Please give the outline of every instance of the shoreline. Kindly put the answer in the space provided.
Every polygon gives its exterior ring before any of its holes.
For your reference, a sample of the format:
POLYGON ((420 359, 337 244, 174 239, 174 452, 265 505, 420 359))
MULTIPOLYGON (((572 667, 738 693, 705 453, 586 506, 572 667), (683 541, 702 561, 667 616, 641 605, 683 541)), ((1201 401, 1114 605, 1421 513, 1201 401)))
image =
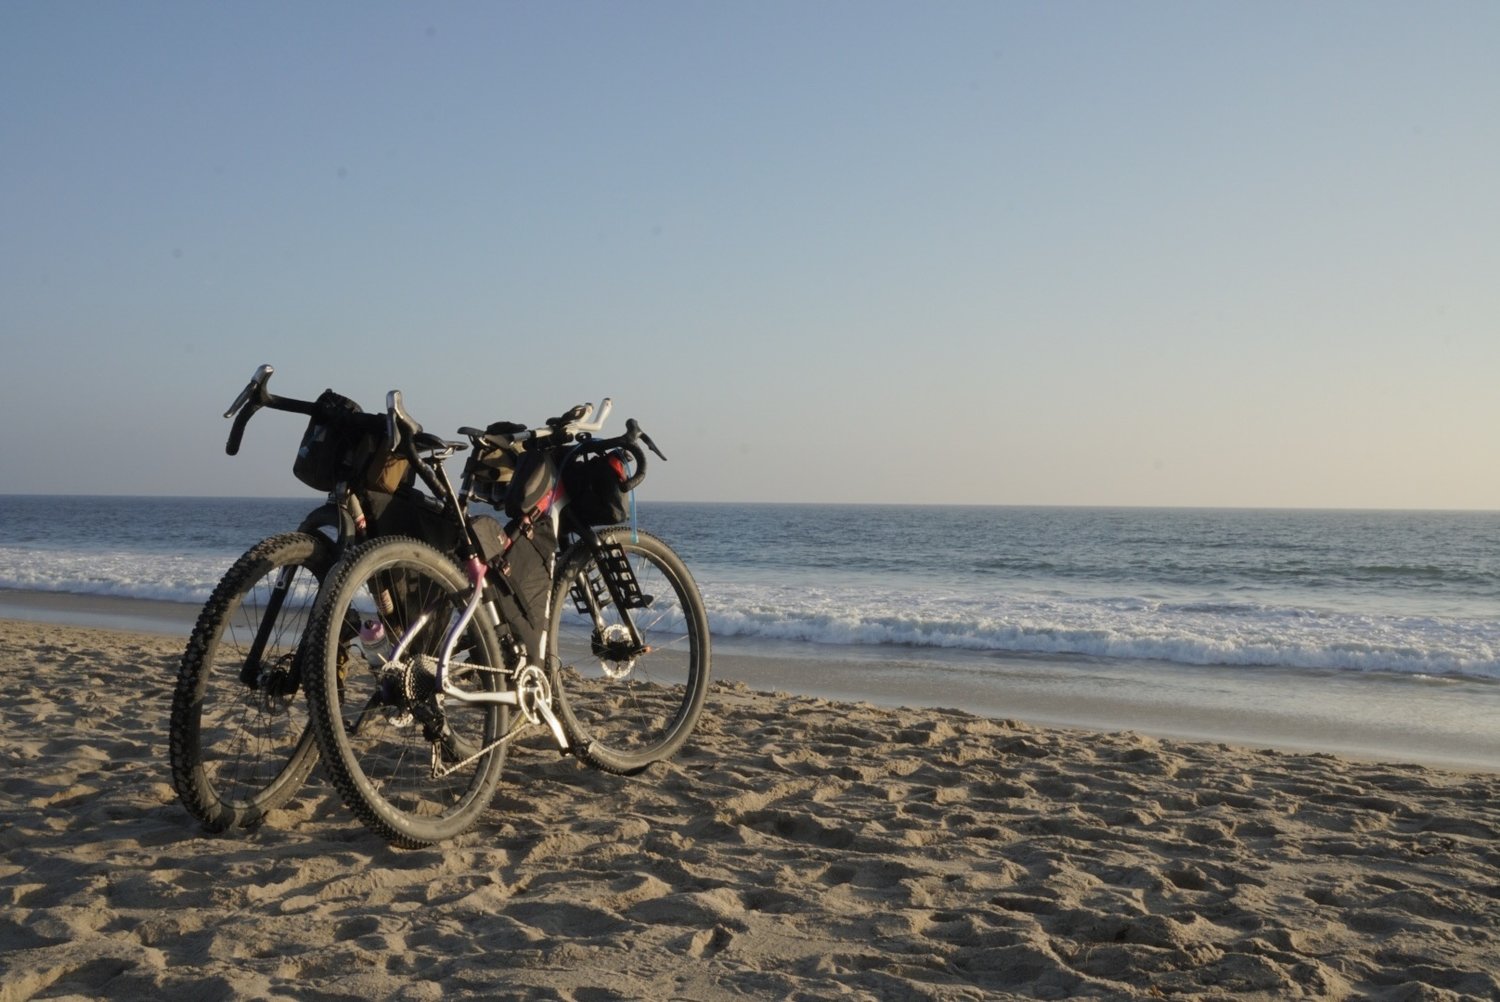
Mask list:
POLYGON ((86 628, 113 629, 129 632, 186 637, 191 632, 202 606, 197 604, 137 598, 64 592, 0 588, 0 619, 12 619, 86 628))
POLYGON ((1108 732, 1134 731, 1151 737, 1419 764, 1440 768, 1500 773, 1500 685, 1480 681, 1423 679, 1392 675, 1190 666, 1072 657, 985 657, 982 674, 972 669, 972 659, 933 657, 930 652, 880 657, 788 654, 739 653, 732 644, 714 648, 715 677, 743 681, 759 691, 778 691, 913 710, 951 709, 995 719, 1015 719, 1030 725, 1108 732))
MULTIPOLYGON (((1014 719, 1033 725, 1107 732, 1130 731, 1155 737, 1420 764, 1444 769, 1500 773, 1500 683, 1371 673, 1232 668, 1124 661, 1078 656, 992 656, 940 650, 861 648, 714 638, 714 679, 745 682, 751 689, 918 710, 950 708, 998 720, 1014 719)), ((200 608, 195 605, 121 597, 0 589, 0 618, 187 638, 200 608)))

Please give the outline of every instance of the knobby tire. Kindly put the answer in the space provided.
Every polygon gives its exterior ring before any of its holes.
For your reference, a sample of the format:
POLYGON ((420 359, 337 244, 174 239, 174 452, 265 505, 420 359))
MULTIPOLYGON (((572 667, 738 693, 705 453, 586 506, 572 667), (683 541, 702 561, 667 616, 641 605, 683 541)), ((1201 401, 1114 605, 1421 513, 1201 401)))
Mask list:
POLYGON ((319 759, 304 702, 299 697, 299 649, 308 631, 317 592, 335 557, 334 545, 322 535, 296 532, 270 537, 245 552, 221 579, 198 617, 179 668, 169 725, 169 751, 173 781, 184 807, 210 831, 254 826, 296 794, 319 759), (278 607, 272 597, 283 570, 292 574, 291 587, 278 607), (259 684, 242 680, 247 674, 259 684))
MULTIPOLYGON (((436 697, 433 671, 444 634, 471 594, 468 579, 452 560, 424 542, 402 537, 383 537, 350 549, 330 574, 310 632, 307 687, 314 731, 328 774, 345 803, 366 826, 397 847, 416 848, 451 839, 469 829, 489 805, 499 781, 506 748, 493 746, 509 728, 509 708, 436 697), (410 630, 415 636, 400 664, 373 664, 357 644, 360 623, 379 622, 393 644, 410 630), (434 775, 434 740, 442 770, 461 762, 450 775, 434 775), (425 625, 412 630, 424 612, 433 615, 425 625), (447 724, 447 737, 435 737, 440 723, 447 724)), ((496 692, 510 688, 499 641, 482 607, 459 640, 450 676, 462 688, 496 692)))
POLYGON ((561 558, 554 579, 548 637, 548 668, 556 706, 575 755, 592 767, 615 774, 632 775, 678 752, 693 730, 701 714, 710 674, 710 641, 706 611, 693 577, 676 553, 657 537, 624 526, 597 530, 604 547, 617 547, 625 555, 641 594, 640 606, 628 610, 646 650, 635 649, 618 607, 603 587, 602 572, 591 546, 578 542, 561 558), (574 598, 592 590, 600 622, 578 611, 574 598))

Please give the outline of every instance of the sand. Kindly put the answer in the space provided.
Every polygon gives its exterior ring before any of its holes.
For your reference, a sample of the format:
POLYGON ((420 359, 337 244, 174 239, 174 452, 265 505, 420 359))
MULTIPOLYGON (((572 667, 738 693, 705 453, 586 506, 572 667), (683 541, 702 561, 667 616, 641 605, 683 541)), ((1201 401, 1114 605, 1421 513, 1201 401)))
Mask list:
POLYGON ((33 998, 190 999, 1156 999, 1500 999, 1500 775, 1034 725, 938 709, 900 710, 716 685, 699 735, 677 759, 633 780, 604 776, 534 744, 511 757, 498 800, 474 832, 443 848, 398 852, 359 826, 317 774, 299 798, 256 831, 206 836, 175 800, 166 762, 166 722, 180 639, 39 622, 0 621, 4 772, 0 787, 0 1002, 33 998))

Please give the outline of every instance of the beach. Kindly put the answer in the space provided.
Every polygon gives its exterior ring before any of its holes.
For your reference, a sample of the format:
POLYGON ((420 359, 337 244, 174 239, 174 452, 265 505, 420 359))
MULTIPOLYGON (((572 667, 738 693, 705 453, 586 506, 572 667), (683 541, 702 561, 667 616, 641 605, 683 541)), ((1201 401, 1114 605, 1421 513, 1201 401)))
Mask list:
POLYGON ((1500 996, 1500 783, 1497 773, 1042 724, 935 707, 908 709, 763 690, 736 680, 735 658, 722 663, 700 730, 677 758, 629 780, 593 772, 533 741, 510 757, 497 800, 475 830, 450 844, 417 852, 391 849, 356 822, 320 775, 259 830, 206 835, 176 801, 166 760, 166 721, 182 637, 29 619, 3 620, 5 778, 0 790, 1 1002, 34 998, 397 999, 1054 999, 1494 999, 1500 996))

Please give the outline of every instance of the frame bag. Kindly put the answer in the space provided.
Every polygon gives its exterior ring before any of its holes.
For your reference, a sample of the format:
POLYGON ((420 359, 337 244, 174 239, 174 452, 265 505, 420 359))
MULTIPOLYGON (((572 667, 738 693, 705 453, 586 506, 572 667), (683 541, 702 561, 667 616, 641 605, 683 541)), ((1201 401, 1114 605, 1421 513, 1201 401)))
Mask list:
POLYGON ((502 618, 515 636, 526 648, 530 661, 539 664, 545 653, 541 648, 541 635, 546 626, 548 600, 551 587, 551 565, 557 542, 551 519, 544 518, 534 522, 525 518, 513 521, 503 529, 494 517, 477 515, 471 523, 480 546, 482 558, 499 574, 489 576, 492 582, 499 578, 499 586, 492 588, 492 595, 502 618))

